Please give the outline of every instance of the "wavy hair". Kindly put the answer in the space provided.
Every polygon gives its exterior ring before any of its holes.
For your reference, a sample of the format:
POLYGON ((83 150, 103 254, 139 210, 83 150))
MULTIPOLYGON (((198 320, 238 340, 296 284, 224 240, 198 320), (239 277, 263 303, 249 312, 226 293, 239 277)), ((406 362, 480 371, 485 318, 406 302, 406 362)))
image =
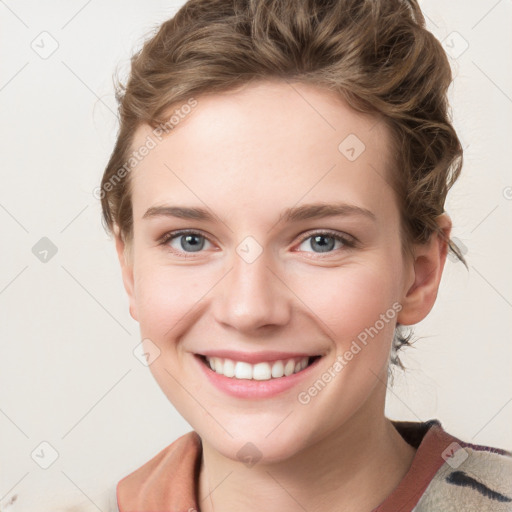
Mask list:
MULTIPOLYGON (((116 82, 116 97, 119 105, 120 125, 116 143, 103 175, 100 195, 105 228, 112 233, 116 230, 128 245, 134 236, 129 172, 119 173, 129 160, 135 130, 144 123, 154 128, 167 122, 166 115, 172 107, 201 94, 230 91, 255 80, 276 79, 298 81, 335 91, 356 111, 372 114, 385 122, 391 133, 393 162, 392 183, 400 209, 403 247, 408 250, 412 243, 426 242, 435 231, 445 238, 435 219, 443 213, 446 195, 461 172, 463 149, 450 120, 447 92, 452 79, 450 64, 440 42, 426 28, 424 17, 416 0, 188 0, 172 18, 164 22, 131 59, 131 70, 126 84, 116 82)), ((391 362, 401 366, 396 350, 411 341, 398 324, 395 334, 391 362)), ((445 239, 449 249, 467 266, 464 256, 450 239, 445 239)))

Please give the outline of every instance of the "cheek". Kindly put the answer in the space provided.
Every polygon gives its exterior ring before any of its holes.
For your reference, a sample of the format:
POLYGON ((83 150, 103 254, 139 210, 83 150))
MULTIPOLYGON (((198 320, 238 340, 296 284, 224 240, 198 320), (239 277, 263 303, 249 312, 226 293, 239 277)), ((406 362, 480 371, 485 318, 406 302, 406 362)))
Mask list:
MULTIPOLYGON (((344 343, 370 328, 390 309, 397 297, 397 272, 393 266, 382 261, 373 264, 357 265, 335 268, 313 268, 282 275, 283 279, 294 293, 287 300, 297 306, 331 338, 344 343)), ((198 266, 167 267, 153 264, 142 264, 135 270, 135 292, 139 322, 143 337, 169 340, 179 335, 181 322, 189 326, 196 311, 210 301, 204 299, 207 295, 210 300, 216 300, 214 286, 222 272, 218 276, 216 271, 198 266)), ((393 322, 386 322, 386 328, 392 329, 393 322)))
MULTIPOLYGON (((141 338, 151 340, 160 350, 159 356, 149 366, 151 373, 167 397, 187 421, 194 421, 195 407, 188 394, 184 392, 180 384, 183 380, 182 371, 184 367, 186 355, 180 342, 183 333, 194 323, 197 312, 202 306, 201 299, 215 283, 210 275, 209 283, 204 283, 192 267, 175 267, 150 264, 140 267, 135 283, 135 290, 141 338)), ((195 379, 200 379, 199 375, 187 375, 187 389, 192 390, 198 388, 195 379)))
POLYGON ((187 323, 189 314, 193 314, 194 308, 200 306, 199 302, 212 285, 203 284, 197 273, 197 266, 194 273, 194 267, 169 267, 153 264, 147 265, 140 265, 135 274, 135 292, 138 316, 142 335, 149 338, 153 336, 158 340, 169 339, 174 335, 174 327, 178 331, 180 321, 187 323))
POLYGON ((397 299, 397 288, 396 273, 390 265, 383 265, 381 260, 378 265, 358 265, 329 269, 324 269, 320 272, 316 271, 311 279, 297 278, 291 287, 310 312, 310 316, 319 320, 326 333, 338 340, 343 345, 374 325, 380 318, 388 312, 384 327, 378 322, 379 330, 388 332, 393 330, 393 325, 396 319, 392 306, 397 299))

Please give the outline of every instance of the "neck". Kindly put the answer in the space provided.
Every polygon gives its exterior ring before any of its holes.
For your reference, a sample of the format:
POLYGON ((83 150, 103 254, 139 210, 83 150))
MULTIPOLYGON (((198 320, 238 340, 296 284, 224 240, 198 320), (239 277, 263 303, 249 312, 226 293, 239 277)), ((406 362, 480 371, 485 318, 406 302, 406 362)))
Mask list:
POLYGON ((369 512, 379 505, 390 494, 407 472, 415 455, 415 449, 406 443, 382 411, 378 419, 364 410, 355 415, 339 429, 332 432, 313 445, 284 461, 268 464, 261 461, 249 468, 240 462, 224 457, 203 441, 203 451, 199 482, 199 499, 202 512, 268 511, 297 510, 332 512, 341 510, 348 511, 369 512))

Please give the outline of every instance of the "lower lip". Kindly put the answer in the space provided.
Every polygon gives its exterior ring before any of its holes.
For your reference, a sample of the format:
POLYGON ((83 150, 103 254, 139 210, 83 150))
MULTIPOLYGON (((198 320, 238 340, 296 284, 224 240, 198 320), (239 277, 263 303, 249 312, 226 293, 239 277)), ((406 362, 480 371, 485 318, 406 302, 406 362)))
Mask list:
POLYGON ((287 376, 262 381, 245 379, 230 378, 217 373, 204 363, 200 356, 195 355, 194 357, 198 364, 200 369, 215 387, 229 395, 239 398, 266 398, 274 396, 284 392, 296 385, 309 376, 322 358, 318 358, 309 366, 297 373, 287 376))

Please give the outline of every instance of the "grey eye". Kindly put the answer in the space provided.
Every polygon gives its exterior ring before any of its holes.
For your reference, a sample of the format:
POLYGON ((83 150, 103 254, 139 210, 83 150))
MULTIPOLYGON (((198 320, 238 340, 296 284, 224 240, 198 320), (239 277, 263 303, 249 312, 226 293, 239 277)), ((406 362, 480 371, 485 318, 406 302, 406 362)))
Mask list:
POLYGON ((300 249, 304 244, 315 252, 319 252, 319 253, 332 251, 335 247, 336 241, 341 245, 337 248, 343 246, 343 242, 331 235, 325 234, 317 234, 308 237, 303 241, 299 247, 299 251, 300 250, 308 252, 307 249, 300 249))
POLYGON ((174 237, 169 243, 173 249, 180 251, 191 252, 197 252, 201 251, 205 247, 205 243, 209 243, 203 235, 192 233, 187 234, 179 234, 174 237), (176 247, 175 243, 179 241, 179 247, 176 247))

